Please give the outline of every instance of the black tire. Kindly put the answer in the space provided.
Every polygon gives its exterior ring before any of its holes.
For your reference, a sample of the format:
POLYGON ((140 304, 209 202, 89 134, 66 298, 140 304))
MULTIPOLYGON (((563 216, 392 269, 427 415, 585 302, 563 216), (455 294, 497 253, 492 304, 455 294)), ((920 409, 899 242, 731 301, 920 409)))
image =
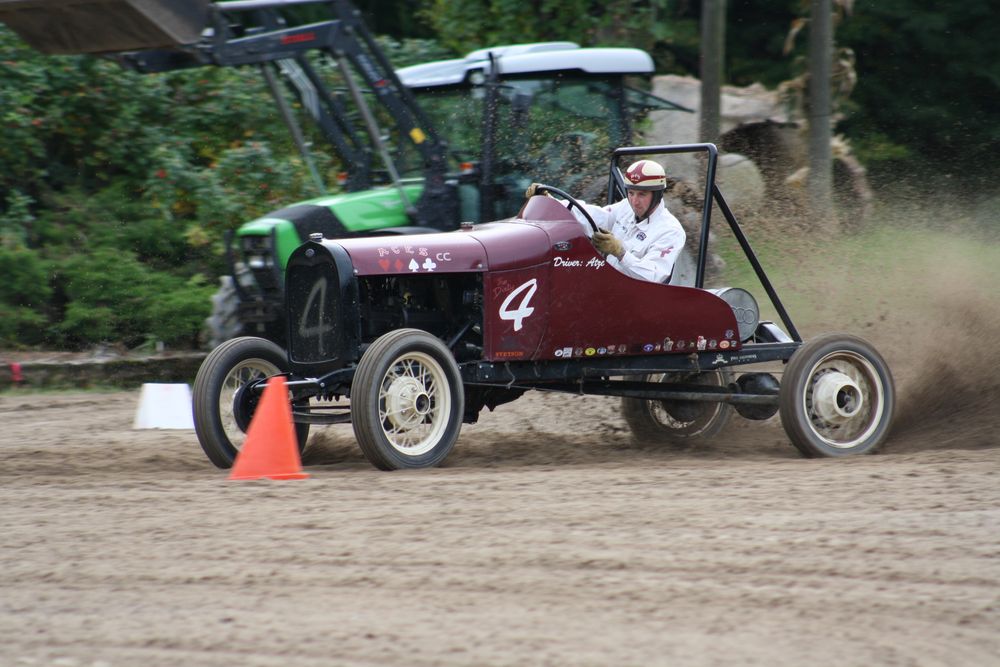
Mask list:
POLYGON ((779 397, 779 411, 782 424, 793 444, 807 457, 836 457, 875 452, 888 436, 895 406, 894 382, 886 362, 870 343, 861 338, 844 334, 826 334, 804 343, 792 356, 784 372, 779 397))
MULTIPOLYGON (((192 390, 193 416, 197 437, 208 459, 219 468, 230 468, 243 443, 245 431, 256 406, 256 396, 238 390, 248 383, 285 372, 287 368, 287 358, 285 352, 273 342, 257 337, 240 337, 225 342, 210 353, 199 368, 192 390)), ((304 449, 310 428, 310 424, 295 424, 299 450, 304 449)))
POLYGON ((234 284, 233 276, 220 276, 220 286, 216 293, 211 297, 212 305, 212 313, 205 321, 205 335, 210 349, 214 349, 226 341, 240 336, 243 332, 243 324, 238 317, 238 305, 239 299, 234 284))
MULTIPOLYGON (((708 441, 718 435, 731 419, 733 412, 732 405, 720 402, 666 401, 631 398, 622 398, 621 413, 637 441, 642 444, 662 444, 685 445, 708 441)), ((724 368, 687 377, 679 372, 646 376, 645 381, 678 382, 701 384, 712 386, 727 386, 732 380, 731 373, 724 368)))
POLYGON ((351 416, 355 436, 366 458, 376 467, 383 470, 433 467, 443 461, 453 448, 460 432, 464 410, 464 392, 457 365, 451 353, 440 340, 423 331, 412 329, 399 329, 381 336, 368 348, 358 364, 351 391, 351 416))

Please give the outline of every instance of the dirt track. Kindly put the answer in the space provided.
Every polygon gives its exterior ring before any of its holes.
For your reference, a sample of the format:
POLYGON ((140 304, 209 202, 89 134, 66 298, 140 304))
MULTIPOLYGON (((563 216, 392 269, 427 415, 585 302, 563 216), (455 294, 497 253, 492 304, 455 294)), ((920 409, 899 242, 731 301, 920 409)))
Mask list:
MULTIPOLYGON (((829 321, 874 340, 895 371, 900 397, 897 426, 882 454, 839 460, 804 460, 797 455, 775 419, 762 423, 737 420, 715 444, 685 451, 633 447, 614 400, 531 394, 466 428, 444 468, 410 473, 377 473, 362 458, 347 426, 314 434, 304 459, 312 479, 290 482, 230 482, 206 461, 192 431, 132 431, 139 392, 0 395, 0 526, 0 665, 150 666, 423 665, 683 665, 1000 666, 1000 349, 993 343, 1000 320, 992 291, 983 299, 982 280, 949 285, 933 303, 910 274, 897 294, 881 298, 845 272, 814 283, 849 285, 864 301, 830 302, 829 321)), ((937 272, 914 273, 939 282, 937 272)), ((830 328, 815 324, 805 336, 830 328)))
POLYGON ((616 400, 534 395, 467 426, 446 468, 412 473, 379 473, 368 467, 342 426, 315 435, 305 460, 312 479, 293 482, 232 482, 206 462, 191 431, 132 431, 137 392, 0 397, 4 481, 1 490, 4 539, 0 554, 0 664, 82 665, 803 665, 1000 665, 1000 448, 996 439, 935 447, 924 435, 891 444, 884 454, 845 460, 801 460, 776 423, 736 422, 719 444, 694 452, 634 448, 615 414, 616 400))

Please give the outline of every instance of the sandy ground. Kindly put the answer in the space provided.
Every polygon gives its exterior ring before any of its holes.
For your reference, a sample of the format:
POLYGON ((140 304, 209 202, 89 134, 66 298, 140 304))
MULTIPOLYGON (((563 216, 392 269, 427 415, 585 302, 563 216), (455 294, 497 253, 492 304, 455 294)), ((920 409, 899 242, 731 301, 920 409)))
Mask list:
MULTIPOLYGON (((139 392, 0 393, 0 665, 126 666, 447 665, 689 665, 1000 666, 1000 354, 995 342, 1000 308, 975 279, 915 308, 878 306, 904 303, 913 283, 904 276, 907 291, 883 300, 870 292, 831 307, 830 322, 873 339, 886 356, 898 381, 900 404, 892 439, 878 455, 838 460, 802 460, 776 421, 735 421, 715 443, 685 450, 633 446, 615 399, 530 394, 465 428, 453 453, 439 470, 379 473, 364 461, 347 426, 314 432, 304 457, 308 481, 231 482, 204 457, 192 431, 132 430, 139 392)), ((816 283, 849 285, 843 274, 816 283)))
POLYGON ((687 451, 633 447, 613 399, 532 394, 466 427, 445 468, 384 474, 367 466, 346 427, 331 427, 314 435, 304 457, 310 480, 280 482, 231 482, 205 460, 192 431, 131 430, 137 392, 2 395, 0 515, 0 665, 803 665, 1000 665, 1000 439, 988 433, 950 441, 931 429, 893 440, 882 454, 843 460, 800 459, 776 422, 736 421, 714 445, 687 451))

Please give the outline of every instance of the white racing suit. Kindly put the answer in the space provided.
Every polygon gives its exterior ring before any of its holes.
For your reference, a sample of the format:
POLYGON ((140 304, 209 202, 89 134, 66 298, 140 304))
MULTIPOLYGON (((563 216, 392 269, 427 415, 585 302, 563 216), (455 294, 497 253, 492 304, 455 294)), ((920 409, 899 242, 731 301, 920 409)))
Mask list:
MULTIPOLYGON (((624 253, 621 260, 609 255, 606 260, 617 269, 634 278, 663 283, 670 278, 676 260, 684 247, 686 235, 679 221, 667 211, 662 201, 646 219, 637 223, 635 214, 626 198, 609 206, 599 207, 581 202, 600 229, 611 233, 622 242, 624 253)), ((581 212, 574 205, 570 210, 584 227, 588 236, 592 236, 592 229, 581 212)))

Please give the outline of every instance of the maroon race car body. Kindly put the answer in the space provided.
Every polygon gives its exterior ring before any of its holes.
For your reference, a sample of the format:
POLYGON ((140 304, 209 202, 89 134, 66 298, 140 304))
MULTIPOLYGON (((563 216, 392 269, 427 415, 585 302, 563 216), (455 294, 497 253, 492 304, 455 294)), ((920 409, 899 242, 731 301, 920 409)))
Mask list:
POLYGON ((468 272, 483 273, 484 359, 492 361, 566 359, 598 356, 641 355, 739 348, 738 328, 731 306, 711 292, 693 288, 656 284, 631 278, 608 264, 593 247, 582 226, 565 207, 548 197, 532 197, 517 220, 472 226, 457 232, 422 235, 400 239, 385 237, 334 241, 346 250, 358 276, 377 276, 393 274, 450 274, 468 272), (586 316, 599 306, 600 318, 586 316))
POLYGON ((622 416, 639 441, 689 442, 716 436, 734 412, 758 421, 779 414, 792 443, 808 456, 840 456, 874 451, 888 434, 895 401, 892 377, 883 359, 867 341, 845 334, 828 335, 803 343, 714 180, 716 151, 712 144, 617 149, 613 156, 608 200, 625 192, 617 162, 625 157, 699 151, 707 153, 706 193, 695 286, 658 284, 632 278, 606 263, 568 207, 582 206, 566 193, 544 185, 567 203, 543 195, 530 198, 516 219, 463 227, 455 232, 335 239, 315 234, 289 257, 285 280, 289 327, 287 351, 256 337, 229 340, 210 354, 194 383, 195 423, 201 445, 216 466, 231 466, 268 377, 285 373, 299 439, 303 445, 311 424, 351 422, 362 450, 374 465, 384 469, 435 466, 452 450, 463 422, 475 422, 481 410, 515 400, 531 389, 622 397, 622 416), (785 327, 760 321, 756 299, 744 288, 704 288, 709 221, 713 202, 724 215, 785 327), (779 361, 784 372, 743 366, 779 361))

